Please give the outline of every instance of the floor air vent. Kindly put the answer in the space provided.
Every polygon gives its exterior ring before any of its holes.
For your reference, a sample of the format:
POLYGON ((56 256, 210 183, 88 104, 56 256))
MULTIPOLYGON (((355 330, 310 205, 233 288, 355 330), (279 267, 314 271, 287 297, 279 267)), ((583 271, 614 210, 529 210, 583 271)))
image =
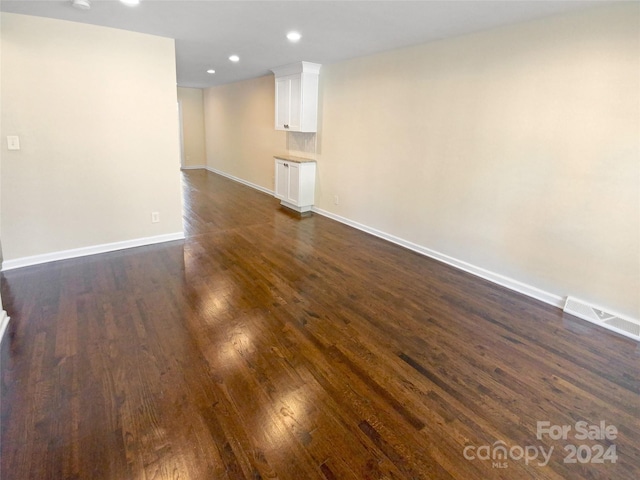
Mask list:
POLYGON ((567 298, 563 311, 611 330, 631 338, 640 342, 640 321, 628 319, 598 309, 572 297, 567 298))

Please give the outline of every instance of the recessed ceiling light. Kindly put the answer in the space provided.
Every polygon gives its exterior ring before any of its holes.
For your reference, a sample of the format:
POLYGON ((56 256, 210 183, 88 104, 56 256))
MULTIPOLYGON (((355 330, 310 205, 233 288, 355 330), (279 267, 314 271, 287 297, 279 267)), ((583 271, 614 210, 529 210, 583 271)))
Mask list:
POLYGON ((295 31, 292 31, 287 34, 287 39, 292 42, 296 42, 300 40, 301 39, 301 35, 300 33, 295 31))
POLYGON ((139 5, 140 1, 141 0, 120 0, 120 2, 126 5, 131 7, 139 5))
POLYGON ((215 74, 215 70, 213 69, 208 69, 207 72, 209 74, 215 74))
POLYGON ((91 8, 91 4, 89 0, 72 0, 72 6, 77 9, 84 10, 88 10, 91 8))
POLYGON ((238 62, 240 59, 238 55, 231 55, 229 58, 230 61, 234 62, 238 62))

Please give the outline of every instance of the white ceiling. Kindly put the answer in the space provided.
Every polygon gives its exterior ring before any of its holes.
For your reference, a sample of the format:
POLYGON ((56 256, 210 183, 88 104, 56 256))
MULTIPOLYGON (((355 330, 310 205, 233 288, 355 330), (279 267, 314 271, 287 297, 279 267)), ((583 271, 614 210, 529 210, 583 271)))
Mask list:
POLYGON ((324 64, 334 63, 351 58, 538 18, 591 7, 608 0, 530 1, 447 0, 393 1, 294 1, 141 0, 139 7, 128 7, 115 0, 92 0, 92 8, 86 12, 71 7, 71 0, 1 0, 0 11, 48 17, 111 27, 168 37, 176 39, 177 81, 180 86, 201 88, 266 75, 271 68, 302 60, 324 64), (298 30, 304 37, 296 44, 290 43, 284 35, 291 30, 298 30), (230 54, 239 54, 241 61, 235 64, 227 60, 230 54), (215 76, 205 73, 210 68, 217 70, 215 76))

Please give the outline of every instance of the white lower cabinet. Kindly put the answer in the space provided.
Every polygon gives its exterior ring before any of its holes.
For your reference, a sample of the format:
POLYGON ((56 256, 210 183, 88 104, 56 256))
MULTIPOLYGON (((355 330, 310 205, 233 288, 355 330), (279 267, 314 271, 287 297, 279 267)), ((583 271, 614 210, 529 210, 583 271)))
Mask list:
POLYGON ((301 159, 297 160, 275 157, 275 197, 280 199, 282 205, 300 212, 307 212, 311 210, 314 203, 315 189, 316 161, 301 159))

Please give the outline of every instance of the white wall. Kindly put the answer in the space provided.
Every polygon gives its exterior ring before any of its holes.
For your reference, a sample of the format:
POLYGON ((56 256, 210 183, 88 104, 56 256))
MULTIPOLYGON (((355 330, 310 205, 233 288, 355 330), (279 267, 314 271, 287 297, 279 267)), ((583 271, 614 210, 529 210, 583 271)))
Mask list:
POLYGON ((1 230, 5 261, 98 245, 183 232, 179 164, 179 144, 174 41, 170 39, 58 20, 3 13, 1 17, 2 46, 0 95, 2 100, 1 137, 20 135, 21 151, 7 151, 5 142, 2 147, 1 230), (160 211, 161 223, 151 224, 151 211, 160 211))
MULTIPOLYGON (((617 4, 323 66, 321 72, 321 124, 317 141, 318 176, 316 202, 319 208, 516 281, 561 298, 569 294, 624 315, 639 318, 640 264, 640 51, 639 4, 617 4), (334 205, 334 196, 339 195, 340 205, 334 205)), ((271 153, 280 145, 265 143, 250 150, 237 147, 252 140, 245 127, 267 128, 266 120, 255 120, 243 105, 272 102, 274 79, 207 89, 205 96, 206 138, 229 139, 208 152, 209 163, 224 171, 273 189, 271 153)))
POLYGON ((179 87, 177 90, 178 100, 180 101, 182 110, 182 130, 183 134, 184 162, 184 167, 201 167, 206 166, 206 151, 205 147, 204 118, 203 90, 196 88, 189 88, 179 87))
POLYGON ((285 132, 275 130, 274 105, 275 97, 273 76, 269 75, 254 79, 205 89, 204 96, 207 166, 268 189, 273 189, 274 162, 273 155, 285 152, 287 146, 285 132))
POLYGON ((319 207, 442 253, 560 296, 570 295, 640 318, 640 181, 640 54, 638 4, 627 4, 558 17, 325 66, 322 71, 323 115, 319 161, 319 207), (333 205, 334 195, 340 195, 340 206, 333 205))

